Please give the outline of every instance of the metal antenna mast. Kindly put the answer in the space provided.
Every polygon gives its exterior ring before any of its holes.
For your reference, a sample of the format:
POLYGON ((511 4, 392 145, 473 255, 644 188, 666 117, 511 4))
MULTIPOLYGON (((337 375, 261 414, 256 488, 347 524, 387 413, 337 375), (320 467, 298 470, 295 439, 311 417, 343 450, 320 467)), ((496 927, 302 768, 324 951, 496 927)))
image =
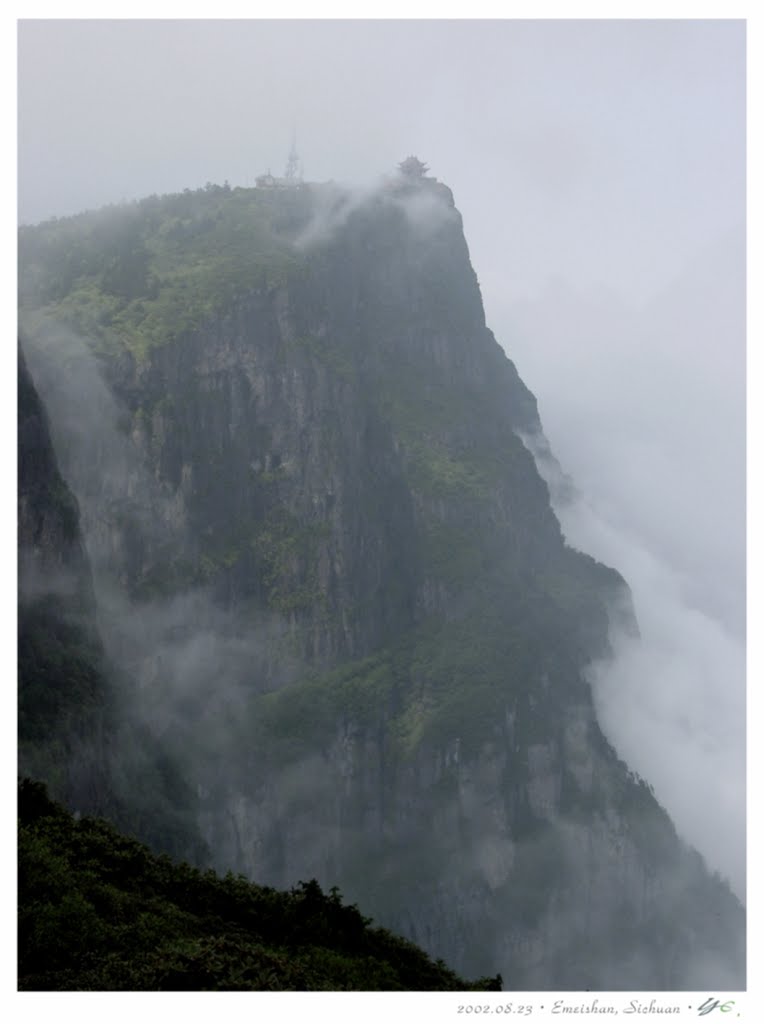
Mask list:
POLYGON ((299 158, 296 147, 296 135, 295 130, 293 127, 291 147, 289 153, 284 176, 289 181, 300 180, 302 175, 299 158))

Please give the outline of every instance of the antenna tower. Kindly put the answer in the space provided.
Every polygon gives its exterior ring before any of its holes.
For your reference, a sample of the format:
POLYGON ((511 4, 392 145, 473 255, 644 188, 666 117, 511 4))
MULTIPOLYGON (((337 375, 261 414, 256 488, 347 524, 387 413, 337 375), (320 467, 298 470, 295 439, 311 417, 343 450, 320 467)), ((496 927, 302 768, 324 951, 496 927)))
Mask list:
POLYGON ((293 182, 301 179, 302 175, 302 170, 296 147, 296 136, 293 128, 291 145, 288 157, 284 177, 288 180, 293 182))

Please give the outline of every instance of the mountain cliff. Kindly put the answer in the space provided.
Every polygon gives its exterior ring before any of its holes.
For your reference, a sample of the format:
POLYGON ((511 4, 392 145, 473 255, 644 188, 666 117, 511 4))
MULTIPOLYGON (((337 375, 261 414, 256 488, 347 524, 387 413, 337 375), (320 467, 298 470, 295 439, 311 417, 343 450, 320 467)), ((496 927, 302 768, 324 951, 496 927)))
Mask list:
POLYGON ((106 692, 102 648, 95 624, 95 600, 88 562, 80 533, 77 503, 59 473, 49 433, 48 420, 20 352, 18 374, 18 439, 21 456, 18 465, 19 624, 18 639, 19 675, 19 770, 49 778, 69 803, 79 803, 88 789, 101 788, 95 780, 102 755, 93 749, 102 730, 106 692))
POLYGON ((21 230, 21 315, 30 367, 51 419, 61 472, 77 498, 93 572, 103 644, 121 679, 120 696, 196 796, 187 809, 219 868, 241 871, 262 884, 288 886, 305 876, 336 886, 387 927, 405 934, 464 974, 502 973, 506 986, 519 989, 743 987, 743 908, 682 841, 648 787, 621 763, 599 729, 584 671, 592 659, 608 655, 610 626, 635 628, 627 589, 619 574, 566 545, 529 447, 545 447, 535 401, 487 327, 458 211, 448 188, 431 178, 400 175, 364 196, 331 185, 250 189, 206 188, 21 230))
POLYGON ((188 788, 139 715, 119 695, 124 683, 115 665, 109 662, 101 638, 90 562, 83 542, 78 503, 61 476, 51 440, 49 421, 20 350, 18 368, 18 684, 18 774, 45 780, 54 794, 77 812, 105 815, 121 827, 139 833, 157 849, 199 862, 209 855, 191 820, 188 788))

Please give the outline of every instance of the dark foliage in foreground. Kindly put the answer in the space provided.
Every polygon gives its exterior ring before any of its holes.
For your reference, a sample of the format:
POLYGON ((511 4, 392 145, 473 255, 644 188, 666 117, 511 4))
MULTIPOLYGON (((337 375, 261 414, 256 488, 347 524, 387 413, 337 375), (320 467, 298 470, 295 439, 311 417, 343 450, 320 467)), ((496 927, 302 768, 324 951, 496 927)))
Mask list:
POLYGON ((500 990, 500 977, 466 983, 439 961, 435 962, 411 943, 371 924, 354 906, 344 905, 336 888, 325 895, 316 881, 302 882, 288 893, 262 887, 230 874, 223 878, 151 853, 146 847, 120 834, 105 821, 86 817, 78 821, 48 797, 42 784, 25 780, 19 786, 19 989, 29 990, 500 990))

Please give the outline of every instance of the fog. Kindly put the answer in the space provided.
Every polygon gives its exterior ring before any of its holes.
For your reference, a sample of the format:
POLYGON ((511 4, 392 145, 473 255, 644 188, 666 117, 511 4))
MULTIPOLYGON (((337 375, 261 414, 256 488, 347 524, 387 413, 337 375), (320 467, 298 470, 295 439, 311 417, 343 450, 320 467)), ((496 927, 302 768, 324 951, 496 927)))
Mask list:
POLYGON ((593 677, 602 725, 626 761, 650 781, 680 830, 732 884, 741 899, 745 893, 745 478, 744 237, 732 232, 689 262, 684 273, 648 303, 630 305, 613 290, 585 294, 557 281, 537 300, 516 303, 505 312, 515 345, 513 352, 527 383, 540 399, 540 412, 552 449, 576 484, 578 500, 555 502, 568 541, 618 568, 632 588, 641 635, 640 643, 621 639, 616 666, 600 665, 593 677))
POLYGON ((535 395, 552 449, 582 497, 559 511, 568 540, 621 570, 633 590, 643 643, 622 642, 615 665, 595 667, 592 679, 603 726, 621 755, 652 784, 680 830, 744 896, 745 582, 745 27, 742 21, 251 22, 24 21, 19 30, 19 218, 27 223, 127 199, 216 183, 250 185, 266 169, 281 174, 294 131, 307 181, 332 179, 368 188, 407 155, 416 153, 455 193, 491 327, 535 395))

